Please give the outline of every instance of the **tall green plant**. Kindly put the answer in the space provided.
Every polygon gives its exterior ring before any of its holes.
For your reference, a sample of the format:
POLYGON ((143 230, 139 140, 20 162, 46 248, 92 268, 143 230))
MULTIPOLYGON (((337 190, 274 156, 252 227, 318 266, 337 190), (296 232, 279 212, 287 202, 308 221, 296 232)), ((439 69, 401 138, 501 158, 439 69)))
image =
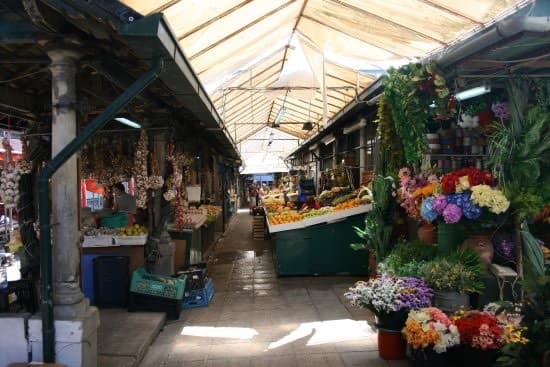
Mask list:
POLYGON ((389 104, 388 104, 386 95, 382 95, 379 101, 377 112, 377 131, 380 147, 380 153, 377 165, 377 173, 378 173, 384 176, 394 175, 403 165, 404 158, 403 155, 403 145, 401 140, 397 134, 395 129, 389 104))
POLYGON ((355 233, 364 241, 360 243, 355 243, 350 246, 355 250, 362 250, 367 249, 376 251, 376 261, 380 261, 390 252, 392 245, 391 240, 391 236, 393 228, 392 223, 392 218, 394 203, 392 194, 394 183, 393 177, 385 177, 378 175, 373 178, 373 207, 371 211, 367 213, 365 221, 365 227, 362 229, 354 226, 355 233))

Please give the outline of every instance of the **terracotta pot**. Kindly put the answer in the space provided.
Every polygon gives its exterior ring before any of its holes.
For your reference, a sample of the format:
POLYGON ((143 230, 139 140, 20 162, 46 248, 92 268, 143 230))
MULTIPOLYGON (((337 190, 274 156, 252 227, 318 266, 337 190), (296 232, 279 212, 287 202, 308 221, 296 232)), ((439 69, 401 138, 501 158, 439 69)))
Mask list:
POLYGON ((417 231, 418 239, 423 242, 427 244, 433 244, 437 243, 437 228, 434 224, 430 223, 426 223, 419 227, 417 231))
POLYGON ((469 237, 463 242, 462 247, 466 248, 470 248, 475 250, 479 252, 482 262, 487 266, 492 263, 494 255, 494 249, 491 240, 489 236, 483 235, 475 235, 469 237))

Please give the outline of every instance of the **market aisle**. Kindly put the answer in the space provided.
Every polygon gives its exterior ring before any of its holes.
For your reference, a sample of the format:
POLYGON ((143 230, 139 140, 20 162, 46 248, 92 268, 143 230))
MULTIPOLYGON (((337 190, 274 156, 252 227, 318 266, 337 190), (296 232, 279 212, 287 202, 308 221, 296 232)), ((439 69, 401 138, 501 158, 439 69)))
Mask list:
POLYGON ((366 366, 371 367, 408 366, 407 362, 387 362, 378 358, 376 334, 365 321, 371 315, 366 311, 352 309, 343 298, 343 293, 358 278, 346 277, 307 277, 277 278, 275 273, 270 241, 252 240, 251 225, 252 217, 243 212, 234 218, 225 236, 218 243, 208 269, 214 281, 216 293, 211 304, 207 307, 183 311, 180 320, 168 323, 149 350, 140 367, 165 366, 263 366, 317 366, 366 366))

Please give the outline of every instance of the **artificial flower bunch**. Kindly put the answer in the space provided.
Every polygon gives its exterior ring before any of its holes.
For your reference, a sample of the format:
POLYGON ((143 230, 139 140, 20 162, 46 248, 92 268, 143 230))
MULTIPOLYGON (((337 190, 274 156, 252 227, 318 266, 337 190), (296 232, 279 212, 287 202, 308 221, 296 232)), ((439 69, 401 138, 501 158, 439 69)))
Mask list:
POLYGON ((446 315, 440 309, 433 307, 430 307, 417 310, 410 310, 405 326, 402 331, 407 343, 411 345, 413 349, 426 348, 431 347, 437 353, 443 353, 452 347, 460 344, 460 336, 457 328, 446 315))
POLYGON ((352 305, 361 308, 367 308, 377 315, 388 314, 392 312, 413 310, 429 306, 430 305, 433 292, 422 279, 407 277, 394 277, 384 274, 379 274, 376 278, 366 281, 357 282, 345 295, 352 305))
POLYGON ((484 307, 483 312, 484 312, 495 317, 503 332, 504 344, 526 344, 529 340, 524 335, 526 331, 526 328, 521 326, 521 322, 523 318, 521 311, 521 305, 505 301, 503 302, 494 302, 490 303, 484 307))
POLYGON ((420 214, 423 219, 431 222, 437 219, 441 216, 446 223, 458 223, 463 217, 470 220, 476 220, 481 216, 485 207, 490 213, 499 214, 505 212, 511 204, 500 190, 494 188, 495 180, 489 171, 482 171, 476 168, 465 168, 444 175, 441 179, 440 186, 441 190, 435 189, 433 196, 430 196, 423 200, 420 206, 420 214))
POLYGON ((439 181, 436 175, 428 175, 430 176, 421 175, 415 176, 411 174, 411 171, 408 167, 400 168, 398 176, 399 178, 399 194, 400 206, 404 208, 410 218, 421 220, 420 205, 424 198, 433 195, 438 186, 439 181))
POLYGON ((488 312, 476 311, 478 310, 465 311, 461 310, 453 315, 452 319, 458 330, 460 337, 460 341, 462 345, 471 347, 475 349, 484 350, 494 350, 500 348, 504 343, 503 329, 495 316, 488 312))

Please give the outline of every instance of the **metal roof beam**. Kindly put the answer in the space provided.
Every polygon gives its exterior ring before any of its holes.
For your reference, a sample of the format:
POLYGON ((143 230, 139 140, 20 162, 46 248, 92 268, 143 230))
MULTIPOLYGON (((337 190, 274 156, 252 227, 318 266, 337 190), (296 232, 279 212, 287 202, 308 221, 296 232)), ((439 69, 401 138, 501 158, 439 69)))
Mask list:
POLYGON ((227 35, 221 39, 211 44, 205 48, 199 51, 188 58, 190 61, 202 55, 246 30, 255 25, 263 21, 273 15, 286 8, 297 0, 291 0, 272 10, 260 17, 242 27, 231 33, 227 35))
POLYGON ((371 12, 366 10, 344 2, 340 0, 328 0, 339 5, 345 7, 354 11, 361 14, 368 16, 373 17, 387 24, 394 26, 403 30, 414 34, 423 38, 431 40, 438 43, 442 45, 447 45, 444 41, 428 35, 417 30, 403 25, 395 22, 387 18, 383 17, 371 12))
POLYGON ((401 58, 407 58, 406 56, 399 54, 394 51, 390 50, 379 44, 373 43, 373 42, 358 38, 357 37, 346 32, 342 30, 327 24, 315 18, 307 16, 308 15, 303 15, 302 17, 320 25, 342 34, 343 34, 351 38, 353 38, 377 48, 401 58))

